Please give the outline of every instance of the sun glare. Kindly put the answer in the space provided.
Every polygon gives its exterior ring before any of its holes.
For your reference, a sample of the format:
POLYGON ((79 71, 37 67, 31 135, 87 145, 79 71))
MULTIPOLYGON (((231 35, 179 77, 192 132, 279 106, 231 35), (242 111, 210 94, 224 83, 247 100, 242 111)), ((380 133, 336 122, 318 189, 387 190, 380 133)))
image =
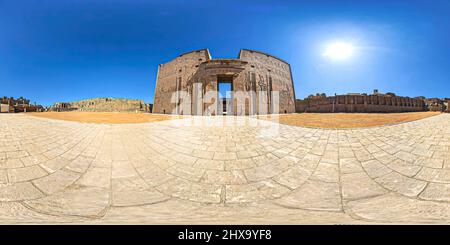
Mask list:
POLYGON ((336 42, 330 44, 326 46, 323 56, 327 57, 334 60, 345 60, 349 58, 353 55, 354 51, 354 48, 352 44, 343 42, 336 42))

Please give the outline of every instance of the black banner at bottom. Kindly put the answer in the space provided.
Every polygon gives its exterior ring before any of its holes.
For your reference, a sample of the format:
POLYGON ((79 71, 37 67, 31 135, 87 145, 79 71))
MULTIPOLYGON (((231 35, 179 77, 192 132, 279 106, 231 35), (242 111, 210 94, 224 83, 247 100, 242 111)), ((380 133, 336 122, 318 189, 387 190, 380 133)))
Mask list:
POLYGON ((30 225, 20 226, 0 226, 1 242, 16 241, 34 242, 38 241, 55 242, 94 242, 99 241, 132 242, 160 241, 177 242, 214 243, 218 242, 223 243, 248 242, 269 243, 286 241, 313 242, 348 241, 353 242, 404 242, 409 241, 429 243, 431 241, 450 242, 450 227, 435 225, 426 226, 412 225, 407 226, 393 225, 332 225, 328 226, 318 225, 309 226, 305 225, 295 226, 275 225, 235 226, 221 225, 217 226, 201 225, 166 225, 105 225, 30 225))

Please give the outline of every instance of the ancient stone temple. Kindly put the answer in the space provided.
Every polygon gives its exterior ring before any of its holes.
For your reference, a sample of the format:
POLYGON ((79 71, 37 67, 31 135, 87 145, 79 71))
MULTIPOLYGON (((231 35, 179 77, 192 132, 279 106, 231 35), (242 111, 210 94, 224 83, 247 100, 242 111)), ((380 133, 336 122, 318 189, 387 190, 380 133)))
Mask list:
POLYGON ((318 112, 322 113, 345 112, 351 113, 354 112, 406 112, 423 111, 427 110, 426 104, 424 98, 414 98, 397 96, 393 93, 380 94, 376 89, 373 94, 351 94, 331 96, 328 97, 324 94, 311 95, 303 100, 296 100, 296 108, 297 112, 318 112))
POLYGON ((171 114, 216 115, 246 115, 280 113, 295 113, 295 96, 290 65, 286 62, 276 57, 262 52, 244 49, 240 50, 238 57, 234 59, 212 59, 208 49, 203 49, 182 54, 173 60, 164 64, 159 65, 154 100, 154 113, 171 114), (219 88, 223 85, 228 86, 231 96, 222 98, 219 94, 219 88))
POLYGON ((147 104, 140 100, 125 99, 115 98, 93 98, 95 99, 90 99, 73 102, 60 102, 56 103, 49 108, 49 111, 78 111, 101 112, 151 112, 152 106, 151 104, 147 104))

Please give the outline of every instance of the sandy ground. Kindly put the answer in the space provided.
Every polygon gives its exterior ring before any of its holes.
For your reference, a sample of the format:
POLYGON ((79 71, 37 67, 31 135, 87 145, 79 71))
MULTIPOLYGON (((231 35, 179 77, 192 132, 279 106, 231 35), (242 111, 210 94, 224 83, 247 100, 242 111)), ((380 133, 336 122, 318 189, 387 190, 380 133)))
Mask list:
POLYGON ((280 123, 289 125, 300 126, 326 128, 353 128, 368 127, 386 125, 412 121, 436 115, 440 114, 440 112, 411 112, 409 113, 309 113, 293 114, 270 116, 259 116, 260 119, 269 120, 279 120, 280 123))
POLYGON ((92 123, 105 123, 112 124, 133 123, 137 123, 154 122, 179 118, 182 116, 176 116, 156 114, 144 113, 129 113, 107 112, 41 112, 39 113, 27 113, 26 115, 55 119, 72 121, 92 123))
MULTIPOLYGON (((440 114, 439 112, 414 112, 410 113, 309 113, 263 116, 259 116, 260 119, 275 121, 277 120, 281 123, 296 126, 300 126, 326 128, 353 128, 379 126, 383 125, 394 124, 416 120, 440 114)), ((40 113, 27 113, 27 115, 54 119, 93 123, 107 123, 111 124, 152 122, 182 118, 182 116, 177 116, 143 113, 126 113, 104 112, 44 112, 40 113)))

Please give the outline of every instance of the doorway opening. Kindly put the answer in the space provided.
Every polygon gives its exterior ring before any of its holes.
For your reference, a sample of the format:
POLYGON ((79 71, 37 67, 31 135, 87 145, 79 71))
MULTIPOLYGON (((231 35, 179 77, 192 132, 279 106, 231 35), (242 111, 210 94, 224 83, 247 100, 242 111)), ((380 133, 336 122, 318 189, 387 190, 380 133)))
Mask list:
POLYGON ((232 112, 231 111, 230 109, 232 105, 232 96, 233 88, 232 77, 230 76, 218 76, 218 87, 217 85, 218 93, 218 99, 219 101, 218 106, 220 107, 218 111, 223 113, 221 114, 223 115, 227 115, 232 112))

